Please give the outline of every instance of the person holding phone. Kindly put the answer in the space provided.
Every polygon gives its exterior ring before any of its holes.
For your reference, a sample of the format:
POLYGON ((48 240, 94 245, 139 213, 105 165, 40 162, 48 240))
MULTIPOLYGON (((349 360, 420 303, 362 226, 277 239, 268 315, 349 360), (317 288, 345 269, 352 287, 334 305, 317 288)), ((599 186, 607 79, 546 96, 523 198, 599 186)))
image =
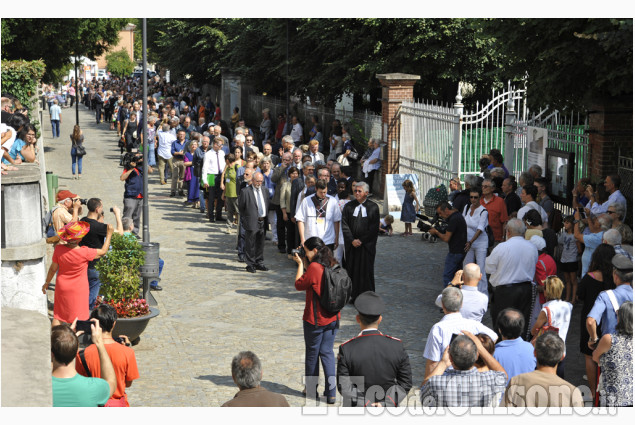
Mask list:
POLYGON ((89 286, 87 272, 89 262, 101 257, 107 253, 114 230, 113 226, 109 224, 103 246, 99 249, 90 248, 85 246, 79 246, 80 241, 90 231, 90 224, 83 221, 75 221, 67 224, 58 231, 59 238, 67 243, 56 245, 51 264, 49 268, 45 283, 42 288, 44 295, 53 277, 57 272, 55 291, 53 327, 65 323, 72 323, 75 319, 86 320, 89 316, 89 286))
POLYGON ((79 350, 79 342, 77 336, 82 334, 80 330, 76 335, 76 328, 77 318, 71 325, 61 324, 53 327, 51 333, 52 387, 52 393, 53 407, 92 407, 103 406, 116 390, 117 386, 115 371, 105 346, 100 325, 98 319, 92 319, 91 332, 91 338, 100 358, 100 376, 104 379, 96 378, 87 378, 77 374, 75 366, 76 360, 79 350))

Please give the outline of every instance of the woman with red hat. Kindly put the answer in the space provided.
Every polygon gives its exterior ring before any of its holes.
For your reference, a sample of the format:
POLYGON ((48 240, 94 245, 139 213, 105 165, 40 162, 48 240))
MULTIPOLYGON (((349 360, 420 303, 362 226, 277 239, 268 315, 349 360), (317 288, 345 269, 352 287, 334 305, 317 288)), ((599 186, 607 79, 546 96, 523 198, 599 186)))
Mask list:
POLYGON ((87 275, 88 262, 104 256, 108 251, 113 231, 113 226, 109 224, 107 228, 107 234, 102 249, 89 248, 85 246, 79 246, 79 242, 90 230, 89 223, 82 221, 74 221, 65 225, 58 232, 58 237, 67 244, 58 244, 55 248, 51 265, 48 271, 46 282, 42 288, 44 295, 56 271, 57 275, 55 287, 54 312, 53 327, 63 322, 72 323, 75 319, 84 320, 89 320, 89 285, 87 275))

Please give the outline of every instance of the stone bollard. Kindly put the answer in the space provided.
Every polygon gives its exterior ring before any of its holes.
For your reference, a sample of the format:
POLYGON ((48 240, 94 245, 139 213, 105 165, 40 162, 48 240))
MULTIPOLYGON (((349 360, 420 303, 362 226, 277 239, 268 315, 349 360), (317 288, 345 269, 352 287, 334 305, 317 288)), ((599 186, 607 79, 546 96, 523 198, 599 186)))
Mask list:
POLYGON ((2 228, 1 253, 2 257, 1 268, 2 285, 1 292, 1 306, 36 311, 47 316, 47 299, 41 289, 46 277, 46 243, 43 237, 42 218, 42 195, 40 189, 41 172, 38 164, 22 164, 17 171, 12 172, 2 177, 2 228))

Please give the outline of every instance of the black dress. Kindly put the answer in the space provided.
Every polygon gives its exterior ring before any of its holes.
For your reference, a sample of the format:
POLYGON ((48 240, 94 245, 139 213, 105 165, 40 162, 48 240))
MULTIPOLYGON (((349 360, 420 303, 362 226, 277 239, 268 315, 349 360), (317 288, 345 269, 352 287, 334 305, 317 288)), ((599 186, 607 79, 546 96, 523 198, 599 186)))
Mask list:
MULTIPOLYGON (((592 350, 588 347, 587 343, 590 337, 586 327, 586 321, 588 313, 590 312, 600 292, 605 290, 614 289, 616 285, 607 284, 592 277, 590 273, 587 273, 582 279, 578 285, 577 296, 583 303, 580 320, 580 352, 590 356, 592 355, 592 350)), ((598 337, 601 337, 601 328, 597 326, 598 337)))

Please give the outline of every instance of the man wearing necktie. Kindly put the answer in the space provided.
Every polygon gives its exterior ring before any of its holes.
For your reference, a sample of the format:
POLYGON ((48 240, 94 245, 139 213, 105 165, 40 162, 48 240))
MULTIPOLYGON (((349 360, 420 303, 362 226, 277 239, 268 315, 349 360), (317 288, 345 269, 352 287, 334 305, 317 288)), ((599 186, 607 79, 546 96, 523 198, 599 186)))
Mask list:
POLYGON ((222 211, 224 203, 222 199, 222 191, 220 187, 222 174, 225 161, 225 155, 221 148, 224 141, 218 136, 214 141, 212 148, 205 153, 204 161, 202 171, 202 180, 207 193, 208 207, 208 217, 211 222, 222 221, 222 211), (214 200, 216 202, 215 215, 214 212, 214 200))
POLYGON ((355 200, 346 203, 342 211, 342 230, 344 238, 345 266, 352 281, 352 303, 358 295, 366 291, 375 291, 374 272, 374 264, 376 252, 376 246, 379 230, 379 209, 377 204, 367 199, 369 188, 365 182, 359 182, 354 187, 355 200))
POLYGON ((251 185, 241 190, 239 197, 238 204, 241 217, 241 224, 244 228, 245 232, 245 262, 247 263, 246 270, 251 273, 255 273, 256 270, 267 271, 268 269, 264 264, 264 260, 263 256, 264 252, 266 221, 267 213, 269 205, 269 198, 268 193, 263 190, 264 175, 258 172, 253 176, 251 185))
POLYGON ((314 139, 309 142, 309 154, 311 158, 311 162, 313 165, 317 161, 323 161, 324 163, 324 155, 318 151, 319 147, 319 141, 314 139))

